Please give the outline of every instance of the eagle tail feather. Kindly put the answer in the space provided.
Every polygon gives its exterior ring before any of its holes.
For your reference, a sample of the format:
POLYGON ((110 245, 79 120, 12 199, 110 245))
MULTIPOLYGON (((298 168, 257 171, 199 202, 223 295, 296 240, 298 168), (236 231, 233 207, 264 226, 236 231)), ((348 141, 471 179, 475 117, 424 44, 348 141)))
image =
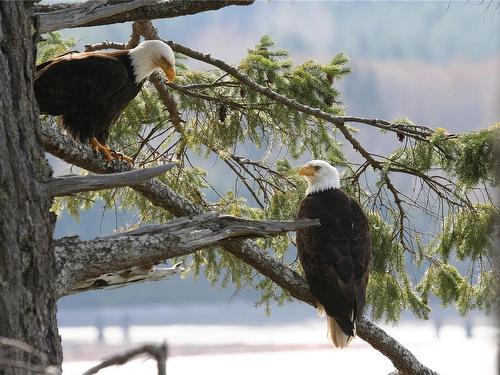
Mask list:
POLYGON ((354 336, 348 335, 346 334, 334 318, 327 316, 327 335, 328 337, 336 348, 344 348, 348 346, 348 345, 355 336, 355 329, 354 332, 354 336))
POLYGON ((324 317, 326 314, 324 307, 319 303, 317 303, 317 313, 319 317, 324 317))

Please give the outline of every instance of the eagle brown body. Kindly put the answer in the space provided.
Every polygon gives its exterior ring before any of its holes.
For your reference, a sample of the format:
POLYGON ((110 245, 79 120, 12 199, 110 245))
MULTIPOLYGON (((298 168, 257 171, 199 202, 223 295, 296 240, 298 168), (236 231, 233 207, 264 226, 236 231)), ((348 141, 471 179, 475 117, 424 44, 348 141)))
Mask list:
MULTIPOLYGON (((129 50, 82 52, 68 53, 37 66, 35 76, 34 91, 41 112, 54 116, 61 116, 61 124, 73 138, 81 142, 90 142, 93 148, 101 152, 109 162, 116 156, 120 156, 105 145, 111 127, 134 97, 139 93, 145 79, 155 70, 162 69, 170 81, 175 78, 175 56, 170 47, 162 41, 148 40, 129 50)), ((131 163, 131 158, 124 158, 131 163)))
POLYGON ((62 125, 72 137, 81 142, 89 142, 94 136, 102 145, 107 141, 109 129, 132 99, 138 94, 142 86, 142 82, 136 84, 132 66, 128 54, 128 50, 123 51, 72 53, 64 55, 41 65, 37 66, 34 88, 40 111, 53 116, 62 116, 62 125))
POLYGON ((308 193, 301 203, 298 218, 320 219, 321 226, 302 229, 297 232, 297 246, 300 260, 312 293, 318 302, 318 310, 324 309, 328 317, 328 331, 334 345, 338 347, 344 347, 355 335, 355 322, 362 314, 365 302, 365 294, 369 276, 369 266, 371 258, 371 243, 368 222, 367 218, 357 201, 346 194, 339 188, 335 187, 308 193))

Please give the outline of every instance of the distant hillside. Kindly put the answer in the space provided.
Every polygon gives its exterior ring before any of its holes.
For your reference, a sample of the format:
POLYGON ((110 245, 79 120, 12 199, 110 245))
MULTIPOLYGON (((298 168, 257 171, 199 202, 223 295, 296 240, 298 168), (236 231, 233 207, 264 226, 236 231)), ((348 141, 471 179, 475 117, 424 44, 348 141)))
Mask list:
MULTIPOLYGON (((418 124, 444 127, 451 132, 464 132, 487 127, 500 120, 500 56, 475 62, 457 61, 438 64, 414 61, 403 61, 359 60, 352 63, 352 72, 341 84, 342 97, 348 113, 360 116, 382 118, 390 120, 405 116, 418 124)), ((366 140, 373 136, 371 130, 359 133, 360 140, 366 140)), ((380 148, 372 151, 383 151, 387 145, 379 143, 380 148)))

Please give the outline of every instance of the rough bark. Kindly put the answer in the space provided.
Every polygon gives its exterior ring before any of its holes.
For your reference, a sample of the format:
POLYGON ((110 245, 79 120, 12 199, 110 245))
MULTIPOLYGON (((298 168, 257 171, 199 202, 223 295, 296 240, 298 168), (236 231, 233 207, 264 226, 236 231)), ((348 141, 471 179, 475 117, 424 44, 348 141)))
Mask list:
POLYGON ((53 241, 57 262, 58 280, 57 284, 59 296, 71 293, 77 285, 83 281, 111 272, 115 272, 138 266, 147 272, 153 265, 174 257, 184 256, 203 248, 218 244, 223 240, 241 237, 259 237, 275 235, 320 224, 318 220, 303 220, 292 222, 264 221, 247 220, 218 214, 213 212, 200 215, 192 219, 186 218, 175 219, 165 224, 146 227, 112 236, 98 238, 94 240, 83 241, 76 237, 67 237, 53 241))
MULTIPOLYGON (((44 183, 50 178, 50 170, 36 136, 38 127, 38 114, 33 88, 34 47, 32 37, 32 25, 24 2, 12 1, 1 1, 0 6, 0 99, 0 336, 19 340, 29 344, 35 349, 46 353, 51 364, 60 365, 62 357, 56 322, 55 260, 51 245, 53 226, 49 215, 50 198, 44 183)), ((30 364, 30 356, 19 350, 9 358, 14 362, 30 364)), ((4 374, 26 374, 26 370, 7 367, 4 374)))
MULTIPOLYGON (((220 242, 223 248, 251 266, 264 275, 268 277, 285 290, 292 296, 315 307, 315 300, 310 291, 307 283, 300 275, 268 255, 265 251, 256 246, 250 240, 232 240, 220 242)), ((402 374, 436 374, 420 363, 411 352, 382 330, 364 318, 358 322, 357 329, 358 336, 370 344, 388 358, 402 374)), ((42 139, 45 149, 64 160, 97 173, 123 170, 125 164, 116 164, 108 167, 103 159, 95 157, 90 149, 75 142, 61 134, 57 128, 52 126, 42 126, 42 139), (77 152, 82 152, 81 158, 74 157, 77 152)), ((190 202, 156 179, 147 183, 132 187, 143 194, 154 204, 167 210, 177 216, 190 216, 202 213, 203 208, 190 202)))
POLYGON ((127 22, 142 19, 151 19, 170 18, 194 14, 211 10, 215 10, 232 5, 248 5, 252 4, 254 0, 198 0, 194 1, 178 0, 156 1, 149 5, 138 7, 134 6, 144 0, 129 1, 128 3, 122 4, 117 0, 109 2, 101 1, 91 1, 83 3, 60 3, 44 5, 39 5, 34 8, 35 13, 40 17, 40 25, 39 29, 40 33, 44 33, 58 30, 69 27, 85 27, 127 22), (106 14, 110 11, 121 10, 117 14, 106 14))
POLYGON ((70 4, 69 6, 57 9, 47 13, 36 13, 39 17, 39 32, 42 33, 50 32, 66 28, 76 27, 80 25, 95 21, 100 19, 112 17, 122 13, 129 12, 144 6, 149 6, 157 0, 126 0, 122 2, 110 3, 106 0, 92 0, 82 3, 70 4))

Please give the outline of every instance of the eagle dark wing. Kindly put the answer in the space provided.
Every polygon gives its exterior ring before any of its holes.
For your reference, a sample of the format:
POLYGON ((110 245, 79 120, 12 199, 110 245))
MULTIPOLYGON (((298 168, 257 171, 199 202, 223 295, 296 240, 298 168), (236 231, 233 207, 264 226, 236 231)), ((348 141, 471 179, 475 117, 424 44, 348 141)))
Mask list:
POLYGON ((365 294, 369 276, 369 270, 371 259, 371 239, 368 219, 359 204, 355 199, 350 198, 351 204, 351 212, 352 230, 349 237, 355 282, 356 317, 362 316, 365 300, 365 294))
POLYGON ((105 105, 110 98, 127 83, 128 75, 127 69, 119 59, 103 54, 86 55, 82 54, 69 54, 56 59, 49 64, 45 63, 37 69, 34 87, 36 96, 41 112, 53 115, 62 115, 81 110, 88 110, 105 105))
POLYGON ((334 318, 345 333, 350 336, 354 336, 354 322, 364 306, 364 292, 368 275, 367 267, 369 259, 369 238, 366 244, 368 225, 361 220, 366 218, 358 203, 338 189, 309 195, 302 201, 299 213, 299 218, 320 218, 321 227, 308 228, 297 232, 297 245, 301 262, 312 293, 325 310, 329 316, 334 318))

